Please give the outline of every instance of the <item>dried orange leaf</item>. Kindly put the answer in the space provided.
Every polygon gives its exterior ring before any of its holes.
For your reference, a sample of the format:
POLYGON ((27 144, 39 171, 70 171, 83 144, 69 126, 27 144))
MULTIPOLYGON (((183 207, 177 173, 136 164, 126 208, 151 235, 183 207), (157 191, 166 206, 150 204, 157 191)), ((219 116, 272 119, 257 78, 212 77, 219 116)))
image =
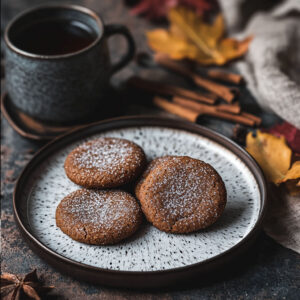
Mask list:
POLYGON ((248 50, 249 44, 252 41, 253 37, 251 36, 242 41, 238 41, 230 38, 224 39, 220 42, 219 49, 220 51, 226 59, 227 61, 230 60, 234 59, 243 55, 248 50))
POLYGON ((263 170, 265 175, 266 175, 267 179, 277 184, 281 182, 284 178, 288 171, 290 166, 292 153, 291 149, 286 145, 285 139, 283 136, 277 137, 267 133, 263 133, 257 130, 255 138, 252 133, 248 133, 246 140, 246 149, 254 158, 258 163, 263 170))
MULTIPOLYGON (((291 180, 300 179, 300 161, 295 161, 292 166, 288 171, 283 179, 278 182, 282 183, 280 182, 286 182, 287 180, 291 180)), ((299 183, 298 181, 297 186, 299 183)))
POLYGON ((172 34, 165 30, 161 29, 158 29, 147 33, 148 40, 153 49, 163 53, 168 53, 172 59, 179 59, 188 58, 193 59, 197 54, 197 50, 196 46, 192 44, 188 44, 182 39, 172 34), (156 47, 157 44, 160 47, 156 47))
POLYGON ((251 37, 247 38, 243 41, 238 41, 231 38, 222 39, 224 34, 224 22, 223 17, 220 13, 214 20, 213 24, 208 24, 192 10, 188 8, 179 6, 170 10, 168 17, 170 24, 170 30, 159 29, 148 32, 147 35, 149 46, 155 51, 167 54, 174 59, 181 59, 186 58, 197 61, 202 64, 215 64, 222 65, 228 61, 239 57, 245 53, 248 49, 249 44, 252 38, 251 37))

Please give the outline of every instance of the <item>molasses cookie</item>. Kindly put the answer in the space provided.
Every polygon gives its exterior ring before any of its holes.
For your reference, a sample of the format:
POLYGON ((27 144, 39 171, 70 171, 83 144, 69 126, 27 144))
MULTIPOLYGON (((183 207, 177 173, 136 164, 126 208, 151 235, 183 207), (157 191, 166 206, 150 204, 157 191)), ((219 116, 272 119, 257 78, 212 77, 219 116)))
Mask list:
POLYGON ((212 224, 221 216, 226 204, 226 191, 225 186, 220 176, 212 166, 202 161, 185 156, 166 156, 155 160, 149 165, 136 186, 136 195, 140 202, 143 211, 147 218, 154 226, 163 231, 175 233, 186 233, 196 231, 212 224))
POLYGON ((138 194, 141 187, 143 183, 149 174, 157 165, 166 160, 168 160, 169 157, 172 157, 170 156, 165 156, 163 157, 159 157, 155 159, 154 159, 150 162, 145 170, 141 176, 136 184, 135 188, 135 192, 136 196, 138 194))
POLYGON ((124 139, 112 138, 99 138, 87 142, 74 149, 67 157, 64 165, 66 173, 70 180, 77 184, 87 188, 110 188, 120 186, 128 183, 136 178, 142 171, 146 162, 144 151, 139 146, 132 142, 124 139))
POLYGON ((142 219, 142 213, 136 200, 128 193, 118 190, 96 190, 80 189, 66 196, 59 204, 56 210, 56 224, 62 231, 73 239, 80 242, 90 244, 101 245, 114 244, 132 235, 138 228, 142 219))

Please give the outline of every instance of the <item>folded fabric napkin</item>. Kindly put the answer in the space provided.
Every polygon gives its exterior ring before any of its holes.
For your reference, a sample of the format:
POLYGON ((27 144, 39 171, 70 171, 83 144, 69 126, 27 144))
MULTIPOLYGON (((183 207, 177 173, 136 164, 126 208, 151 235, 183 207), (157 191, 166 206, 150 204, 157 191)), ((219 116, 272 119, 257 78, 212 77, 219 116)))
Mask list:
MULTIPOLYGON (((253 35, 254 38, 244 59, 235 63, 236 67, 244 77, 250 90, 257 101, 264 109, 271 111, 300 129, 300 0, 277 1, 273 0, 254 0, 250 1, 244 0, 220 0, 220 4, 224 14, 228 29, 230 34, 236 34, 242 36, 253 35)), ((270 186, 269 191, 269 205, 264 225, 264 231, 272 238, 283 246, 300 253, 300 204, 299 197, 289 196, 286 191, 270 186)))
POLYGON ((272 1, 220 0, 220 5, 223 11, 227 25, 230 34, 236 34, 242 36, 253 35, 254 37, 247 54, 244 59, 236 63, 236 67, 246 79, 248 87, 260 105, 267 110, 272 111, 290 123, 300 129, 300 0, 274 1, 277 5, 268 10, 266 6, 270 5, 272 1))
POLYGON ((283 246, 287 248, 291 249, 300 254, 300 205, 299 196, 291 196, 286 193, 283 189, 278 190, 278 188, 270 187, 269 190, 269 198, 270 202, 264 224, 264 229, 265 233, 277 242, 283 246))

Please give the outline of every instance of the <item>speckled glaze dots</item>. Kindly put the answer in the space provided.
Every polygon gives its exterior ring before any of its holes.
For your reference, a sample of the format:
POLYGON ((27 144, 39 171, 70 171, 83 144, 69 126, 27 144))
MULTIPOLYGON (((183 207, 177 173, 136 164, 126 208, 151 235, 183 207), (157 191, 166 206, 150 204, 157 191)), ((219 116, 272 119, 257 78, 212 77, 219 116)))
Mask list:
POLYGON ((199 135, 182 130, 167 128, 142 126, 144 127, 131 127, 108 131, 79 140, 56 152, 34 170, 23 196, 28 200, 28 217, 33 234, 48 248, 72 260, 92 266, 113 270, 146 271, 165 270, 189 265, 207 260, 225 252, 243 240, 254 226, 259 216, 260 206, 260 196, 259 187, 252 173, 237 155, 216 143, 199 135), (191 234, 170 234, 163 232, 148 224, 144 224, 140 230, 132 237, 119 244, 110 246, 102 246, 86 245, 75 241, 65 234, 56 226, 55 217, 56 208, 60 201, 70 193, 78 189, 78 185, 71 182, 67 177, 64 170, 64 162, 70 151, 84 142, 99 137, 109 137, 124 138, 134 142, 143 148, 148 161, 161 156, 170 155, 188 156, 205 161, 213 166, 221 176, 225 184, 227 192, 227 203, 224 212, 218 221, 210 227, 191 234))

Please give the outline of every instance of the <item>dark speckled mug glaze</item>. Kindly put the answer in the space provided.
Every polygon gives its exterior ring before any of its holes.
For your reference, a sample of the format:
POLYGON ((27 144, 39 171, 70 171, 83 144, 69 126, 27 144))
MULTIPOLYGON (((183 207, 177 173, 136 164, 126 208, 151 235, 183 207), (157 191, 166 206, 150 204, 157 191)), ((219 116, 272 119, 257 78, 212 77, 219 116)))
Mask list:
POLYGON ((120 69, 130 61, 134 54, 134 42, 127 28, 121 25, 105 25, 95 12, 83 7, 72 5, 43 5, 22 13, 9 23, 5 31, 6 55, 6 76, 7 90, 11 100, 16 107, 30 116, 42 121, 59 122, 63 123, 75 121, 86 118, 97 110, 105 108, 103 101, 109 87, 109 80, 112 74, 120 69), (23 27, 34 21, 46 19, 54 16, 66 20, 79 21, 89 26, 95 31, 97 36, 93 42, 81 50, 61 55, 42 55, 30 53, 16 47, 12 41, 12 37, 23 27), (128 42, 128 51, 118 63, 111 65, 106 38, 114 34, 123 34, 128 42))

